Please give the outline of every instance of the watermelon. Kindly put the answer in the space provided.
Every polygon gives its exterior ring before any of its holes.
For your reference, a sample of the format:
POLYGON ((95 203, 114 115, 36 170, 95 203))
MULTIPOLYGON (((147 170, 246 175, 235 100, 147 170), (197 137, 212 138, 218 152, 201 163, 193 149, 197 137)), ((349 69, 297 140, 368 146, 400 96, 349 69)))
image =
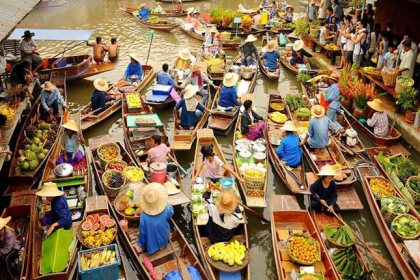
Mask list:
POLYGON ((101 215, 99 219, 99 220, 101 223, 105 223, 106 221, 110 219, 109 215, 103 214, 105 215, 101 215))
POLYGON ((94 223, 99 223, 99 216, 100 218, 99 214, 95 214, 93 215, 94 219, 94 223))
POLYGON ((91 230, 94 231, 98 230, 99 229, 99 225, 100 224, 96 223, 92 225, 91 230))
POLYGON ((93 225, 95 222, 95 220, 93 216, 92 215, 88 215, 86 218, 86 220, 91 222, 93 225))
POLYGON ((99 227, 100 230, 103 231, 105 230, 105 226, 102 222, 99 227))
POLYGON ((109 228, 115 226, 115 220, 111 219, 110 219, 105 222, 105 226, 109 228))
POLYGON ((87 231, 91 229, 92 227, 92 222, 87 220, 88 221, 83 222, 82 225, 82 229, 85 231, 87 231))
POLYGON ((120 203, 119 208, 120 211, 124 211, 127 207, 126 204, 120 203))

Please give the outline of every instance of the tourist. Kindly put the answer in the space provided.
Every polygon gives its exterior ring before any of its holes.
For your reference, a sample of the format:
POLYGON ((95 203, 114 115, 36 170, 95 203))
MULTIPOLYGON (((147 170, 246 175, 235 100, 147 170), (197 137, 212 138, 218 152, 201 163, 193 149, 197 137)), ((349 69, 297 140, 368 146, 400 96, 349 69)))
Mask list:
POLYGON ((322 46, 323 45, 324 45, 332 43, 335 36, 335 32, 329 30, 329 25, 330 25, 327 20, 325 20, 322 25, 323 25, 320 30, 319 40, 322 46))
POLYGON ((280 55, 278 51, 276 49, 277 45, 277 41, 275 40, 270 40, 267 44, 265 48, 266 48, 266 50, 263 54, 261 58, 266 60, 265 61, 264 67, 265 67, 270 71, 276 72, 276 74, 279 70, 279 63, 280 55))
POLYGON ((384 60, 384 56, 386 52, 388 49, 388 44, 389 44, 387 36, 388 36, 386 31, 382 31, 380 32, 381 38, 381 40, 378 45, 376 49, 377 55, 378 55, 377 66, 376 68, 378 69, 382 69, 384 60))
POLYGON ((262 0, 260 4, 260 7, 265 8, 269 7, 270 5, 270 4, 269 0, 262 0))
POLYGON ((362 21, 368 31, 368 32, 372 32, 374 28, 374 17, 373 19, 375 12, 374 14, 372 3, 371 5, 370 3, 366 5, 366 8, 364 12, 364 17, 363 15, 362 21))
POLYGON ((103 62, 104 62, 105 55, 108 50, 108 49, 105 43, 103 43, 101 37, 96 37, 96 43, 92 43, 86 42, 87 46, 89 46, 93 47, 93 57, 95 62, 99 64, 103 62))
POLYGON ((117 39, 114 37, 111 38, 111 43, 108 47, 108 58, 110 62, 114 62, 118 60, 118 57, 120 45, 117 43, 117 39))
POLYGON ((139 5, 138 16, 140 19, 141 20, 147 21, 151 12, 149 8, 148 9, 147 4, 143 3, 139 5))
POLYGON ((353 28, 351 21, 352 21, 352 17, 348 15, 347 15, 344 20, 345 22, 346 28, 344 33, 343 34, 344 37, 346 37, 345 54, 345 65, 344 69, 348 72, 350 71, 352 63, 353 63, 353 58, 354 44, 351 38, 355 36, 352 34, 353 28))
POLYGON ((380 137, 385 137, 387 136, 389 131, 388 118, 386 113, 383 108, 382 101, 376 98, 372 101, 368 101, 367 104, 370 109, 371 109, 367 116, 367 120, 366 125, 374 134, 380 137))
MULTIPOLYGON (((366 61, 366 65, 375 66, 377 65, 377 60, 376 63, 373 61, 372 62, 372 58, 375 53, 380 41, 381 25, 378 23, 374 25, 374 27, 373 32, 372 30, 370 34, 371 42, 368 51, 368 56, 365 55, 366 61)), ((388 46, 390 42, 388 39, 388 46)))
POLYGON ((338 196, 336 185, 334 180, 335 172, 334 168, 330 165, 323 166, 318 174, 319 179, 314 182, 310 187, 311 197, 311 208, 317 213, 324 213, 330 216, 340 212, 340 208, 337 204, 337 200, 338 196))
POLYGON ((217 28, 214 26, 212 26, 209 31, 209 33, 206 37, 205 39, 205 43, 203 43, 207 46, 218 46, 219 44, 218 39, 216 35, 218 32, 217 28))
POLYGON ((190 84, 185 87, 184 91, 184 95, 182 99, 177 103, 174 109, 174 115, 177 116, 180 109, 182 110, 178 119, 179 119, 179 123, 175 123, 179 129, 188 129, 193 130, 195 127, 199 119, 203 116, 203 112, 206 111, 210 112, 210 110, 206 108, 203 104, 199 103, 195 96, 199 88, 197 85, 192 85, 190 84))
POLYGON ((389 42, 388 43, 388 51, 385 53, 384 58, 384 64, 383 62, 384 67, 391 68, 393 68, 396 60, 396 55, 394 55, 394 52, 395 48, 393 44, 389 42))
POLYGON ((72 228, 72 214, 69 208, 66 197, 64 196, 64 192, 59 190, 56 183, 51 182, 47 182, 43 184, 41 191, 36 192, 36 195, 45 198, 45 205, 51 204, 51 210, 45 213, 44 217, 40 219, 41 225, 48 228, 46 235, 49 236, 55 231, 61 228, 68 230, 72 228))
POLYGON ((18 257, 18 253, 21 247, 21 240, 17 239, 17 236, 14 230, 6 225, 10 222, 11 218, 10 216, 5 218, 0 218, 0 263, 2 270, 6 273, 7 271, 7 279, 18 279, 18 269, 16 261, 18 257))
POLYGON ((281 4, 281 10, 284 11, 285 11, 287 7, 287 3, 286 0, 283 0, 281 4))
POLYGON ((332 73, 328 78, 330 86, 329 85, 328 91, 325 97, 325 101, 329 103, 328 112, 327 110, 326 117, 334 124, 330 124, 330 129, 334 131, 334 133, 344 133, 344 130, 337 120, 337 114, 339 113, 340 107, 340 101, 339 103, 340 95, 340 91, 337 83, 339 78, 336 74, 332 73))
POLYGON ((169 66, 166 62, 162 66, 162 72, 158 73, 157 76, 157 84, 171 86, 171 87, 175 87, 175 83, 172 77, 168 74, 169 66))
MULTIPOLYGON (((412 39, 412 34, 410 30, 408 29, 406 29, 404 33, 403 39, 397 48, 398 52, 397 62, 397 66, 400 65, 401 62, 405 54, 405 51, 403 47, 403 43, 406 41, 411 41, 411 48, 413 51, 414 57, 417 57, 418 49, 417 45, 412 39)), ((414 64, 413 62, 413 66, 414 68, 414 64)))
MULTIPOLYGON (((340 63, 337 69, 343 69, 345 66, 345 47, 347 40, 346 35, 345 37, 347 26, 348 17, 347 20, 344 16, 341 22, 340 20, 340 24, 338 26, 338 32, 340 36, 340 40, 341 56, 340 63)), ((350 19, 351 21, 351 17, 349 15, 350 19)))
POLYGON ((201 66, 200 63, 196 63, 191 66, 191 72, 188 76, 186 81, 186 85, 193 85, 193 86, 197 85, 198 89, 197 93, 203 97, 203 98, 201 102, 205 107, 207 101, 209 97, 209 94, 205 87, 205 84, 210 85, 216 90, 219 88, 215 85, 213 83, 201 70, 201 66))
POLYGON ((388 34, 388 41, 393 43, 393 45, 397 46, 398 44, 398 35, 394 33, 393 28, 394 30, 394 22, 390 21, 388 21, 386 26, 386 30, 388 34))
POLYGON ((231 175, 235 176, 242 184, 246 181, 236 173, 216 155, 213 150, 213 146, 209 145, 204 145, 206 146, 202 146, 200 151, 203 156, 203 161, 197 168, 194 172, 195 172, 194 176, 191 182, 195 182, 197 177, 200 176, 202 170, 206 166, 205 173, 205 178, 209 181, 216 183, 220 181, 223 177, 224 173, 222 169, 223 169, 231 175))
POLYGON ((35 42, 32 38, 35 34, 29 30, 26 30, 23 35, 19 45, 21 56, 21 61, 26 61, 30 62, 32 67, 31 66, 32 74, 36 75, 35 74, 43 67, 43 60, 39 55, 35 42))
POLYGON ((315 0, 311 0, 308 6, 307 7, 306 11, 306 15, 309 21, 312 22, 315 18, 316 20, 317 8, 315 4, 316 2, 315 0))
POLYGON ((411 47, 411 41, 404 41, 403 44, 403 49, 405 52, 404 56, 401 61, 400 65, 397 67, 397 71, 399 72, 401 76, 409 78, 412 78, 413 76, 414 69, 413 65, 415 62, 416 57, 415 59, 414 53, 411 47))
POLYGON ((320 105, 314 105, 311 109, 312 117, 309 123, 308 131, 304 139, 299 145, 302 146, 308 143, 309 147, 314 150, 315 153, 322 153, 327 146, 329 142, 329 122, 325 115, 325 109, 320 105))
POLYGON ((61 125, 64 130, 61 136, 61 153, 56 160, 56 165, 64 163, 68 163, 74 166, 81 162, 84 158, 84 152, 83 145, 85 141, 81 133, 77 124, 74 120, 68 120, 66 123, 61 125))
POLYGON ((263 133, 266 128, 266 125, 264 121, 264 118, 257 114, 252 108, 252 100, 247 100, 243 102, 244 110, 241 115, 241 134, 246 137, 250 140, 253 141, 263 136, 263 133))
POLYGON ((142 67, 140 61, 140 56, 136 54, 129 54, 130 59, 130 63, 128 64, 126 69, 124 75, 123 79, 128 81, 133 84, 136 83, 136 84, 143 79, 143 72, 142 67))
POLYGON ((256 15, 253 16, 252 21, 253 19, 253 24, 256 25, 260 25, 261 23, 261 11, 259 10, 257 10, 256 15))
POLYGON ((140 192, 139 199, 142 210, 142 214, 140 215, 139 230, 140 232, 137 244, 140 248, 142 252, 146 252, 150 255, 160 250, 163 250, 168 244, 170 236, 170 220, 174 214, 174 208, 168 203, 169 197, 166 189, 162 184, 153 182, 146 185, 140 192))
POLYGON ((179 51, 174 63, 173 68, 172 66, 173 69, 188 70, 187 72, 189 72, 190 67, 195 63, 196 63, 196 57, 193 56, 188 49, 183 49, 179 51))
POLYGON ((5 115, 1 114, 0 115, 0 155, 3 154, 12 155, 12 153, 11 151, 7 149, 3 149, 3 147, 1 146, 4 142, 3 141, 2 134, 1 132, 5 130, 4 128, 7 122, 7 117, 5 115))
POLYGON ((198 17, 199 17, 200 13, 198 10, 195 10, 193 13, 193 17, 191 23, 194 30, 197 30, 201 25, 202 27, 202 25, 198 17))
POLYGON ((166 163, 167 161, 167 155, 170 153, 171 149, 165 144, 161 142, 161 136, 159 135, 153 135, 151 138, 151 145, 152 147, 148 150, 147 154, 148 156, 147 161, 150 163, 157 162, 161 162, 166 163))
POLYGON ((332 6, 333 12, 336 17, 336 18, 341 19, 344 14, 343 9, 340 5, 338 0, 333 0, 332 2, 332 6))
POLYGON ((177 3, 176 7, 176 10, 182 12, 183 11, 182 8, 182 0, 176 0, 176 5, 177 3))
POLYGON ((93 114, 97 115, 105 110, 107 107, 112 105, 115 99, 113 95, 108 95, 107 97, 107 90, 109 89, 108 84, 104 79, 99 78, 94 80, 93 84, 95 89, 92 94, 91 101, 91 110, 93 114))
POLYGON ((318 14, 318 19, 321 21, 323 21, 327 19, 327 8, 331 6, 331 0, 321 0, 320 6, 318 14))
POLYGON ((298 64, 305 64, 304 57, 312 57, 313 55, 309 53, 305 50, 303 49, 304 43, 302 40, 298 40, 294 42, 292 48, 292 55, 289 61, 291 65, 297 67, 298 64))
POLYGON ((280 129, 285 130, 285 136, 281 140, 280 144, 276 150, 276 154, 279 158, 279 159, 284 161, 286 165, 292 168, 295 168, 300 165, 302 159, 303 151, 300 147, 300 142, 299 138, 295 133, 297 130, 295 124, 291 121, 286 121, 280 129))
POLYGON ((187 15, 186 22, 187 24, 191 24, 192 23, 193 15, 194 9, 195 11, 194 7, 189 7, 187 10, 187 15))
POLYGON ((293 21, 294 15, 293 13, 294 9, 291 5, 287 5, 286 10, 284 17, 286 23, 292 23, 293 21))
POLYGON ((241 106, 241 102, 238 101, 237 92, 236 86, 239 78, 239 75, 235 73, 227 73, 224 77, 223 81, 223 85, 220 91, 220 95, 218 103, 218 110, 225 111, 232 110, 232 107, 241 106))
POLYGON ((59 108, 58 104, 63 104, 61 105, 67 109, 68 109, 68 107, 61 94, 57 87, 50 82, 48 82, 48 81, 41 85, 42 90, 40 97, 41 109, 41 113, 43 116, 47 116, 51 114, 56 115, 59 113, 59 108))
POLYGON ((252 55, 254 54, 255 58, 259 60, 259 55, 257 49, 254 44, 254 43, 257 39, 254 35, 250 34, 252 35, 248 35, 244 43, 241 44, 239 48, 240 48, 241 56, 241 65, 250 66, 254 64, 252 55))
POLYGON ((363 58, 364 53, 363 44, 367 38, 367 32, 365 27, 359 20, 356 25, 356 34, 353 38, 353 35, 351 39, 354 44, 353 57, 353 63, 351 69, 352 70, 354 75, 357 76, 358 74, 358 70, 360 67, 361 62, 363 58))
MULTIPOLYGON (((327 17, 326 22, 328 23, 327 28, 329 29, 330 33, 332 32, 336 33, 337 31, 337 18, 333 11, 332 7, 328 7, 327 10, 327 17)), ((325 26, 325 23, 324 24, 325 26)))

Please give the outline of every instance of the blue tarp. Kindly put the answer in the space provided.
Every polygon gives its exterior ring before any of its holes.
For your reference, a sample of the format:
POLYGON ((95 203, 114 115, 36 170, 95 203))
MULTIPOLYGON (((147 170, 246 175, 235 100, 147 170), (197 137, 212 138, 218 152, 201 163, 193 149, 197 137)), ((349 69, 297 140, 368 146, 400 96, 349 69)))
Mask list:
MULTIPOLYGON (((30 30, 31 33, 36 33, 33 37, 35 41, 89 41, 91 34, 95 31, 91 30, 78 30, 56 29, 29 29, 30 30)), ((21 40, 24 33, 28 29, 23 29, 15 29, 11 35, 9 36, 8 40, 21 40)))

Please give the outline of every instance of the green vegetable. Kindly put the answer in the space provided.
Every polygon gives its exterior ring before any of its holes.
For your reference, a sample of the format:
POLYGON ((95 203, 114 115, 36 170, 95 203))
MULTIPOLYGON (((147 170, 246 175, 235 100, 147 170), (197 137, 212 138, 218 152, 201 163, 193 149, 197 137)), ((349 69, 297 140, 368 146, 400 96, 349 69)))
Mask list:
POLYGON ((297 108, 299 109, 295 110, 295 114, 300 117, 308 117, 312 116, 311 111, 307 108, 297 108))
POLYGON ((306 108, 308 107, 303 99, 300 95, 294 95, 290 94, 285 97, 285 99, 287 104, 292 111, 295 110, 297 110, 299 108, 306 108))
POLYGON ((408 213, 409 209, 409 207, 405 201, 401 199, 395 197, 389 196, 384 196, 381 200, 381 213, 390 212, 396 214, 404 214, 408 213))
POLYGON ((295 25, 296 27, 294 31, 295 35, 299 37, 300 36, 305 36, 309 35, 310 31, 310 23, 308 19, 304 18, 300 18, 295 21, 295 25))
POLYGON ((59 229, 43 241, 42 246, 41 269, 43 275, 47 274, 52 273, 60 272, 65 269, 70 259, 70 252, 72 252, 76 242, 73 229, 67 230, 59 229))
POLYGON ((297 81, 302 83, 306 83, 307 81, 311 79, 311 76, 302 72, 299 72, 297 76, 297 81))
POLYGON ((419 231, 420 225, 419 221, 414 217, 410 215, 405 215, 403 216, 395 219, 391 226, 397 233, 404 237, 415 237, 419 231))

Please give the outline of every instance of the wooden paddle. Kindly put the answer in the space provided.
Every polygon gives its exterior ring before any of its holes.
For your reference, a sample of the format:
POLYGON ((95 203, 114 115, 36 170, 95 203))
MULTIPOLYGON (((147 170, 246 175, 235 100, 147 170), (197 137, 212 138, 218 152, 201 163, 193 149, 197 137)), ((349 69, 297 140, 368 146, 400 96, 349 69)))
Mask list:
POLYGON ((169 243, 173 251, 173 254, 176 256, 177 260, 177 265, 180 272, 180 274, 183 280, 192 280, 192 278, 190 274, 186 265, 176 253, 171 240, 169 237, 169 243))
POLYGON ((103 107, 99 108, 87 114, 83 115, 82 114, 81 120, 82 120, 89 117, 93 117, 97 118, 99 116, 93 115, 93 114, 98 111, 104 108, 101 108, 103 107))
POLYGON ((169 157, 173 162, 174 163, 177 165, 184 174, 187 174, 187 172, 174 158, 169 154, 166 156, 169 157))

